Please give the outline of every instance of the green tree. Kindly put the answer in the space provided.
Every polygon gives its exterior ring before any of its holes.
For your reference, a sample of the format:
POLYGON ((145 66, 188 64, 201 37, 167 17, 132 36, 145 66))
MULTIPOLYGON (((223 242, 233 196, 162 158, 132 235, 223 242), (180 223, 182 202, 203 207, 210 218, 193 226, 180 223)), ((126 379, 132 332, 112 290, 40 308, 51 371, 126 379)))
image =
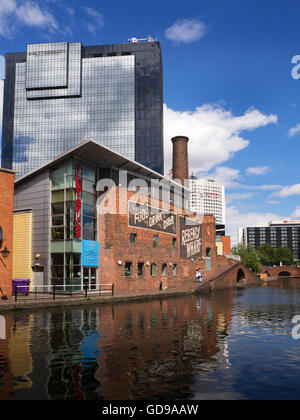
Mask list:
POLYGON ((276 248, 275 248, 268 243, 264 244, 258 248, 257 253, 258 257, 259 257, 261 264, 267 266, 276 265, 277 261, 277 252, 276 248))
POLYGON ((289 266, 294 265, 295 261, 294 260, 294 255, 292 251, 286 246, 285 246, 278 248, 276 251, 276 256, 277 258, 276 265, 280 265, 281 262, 284 265, 289 266))
POLYGON ((231 253, 234 255, 239 255, 241 258, 241 262, 247 267, 253 271, 257 273, 261 272, 260 263, 259 257, 258 256, 254 248, 250 243, 247 247, 241 244, 240 244, 236 247, 232 248, 231 253))

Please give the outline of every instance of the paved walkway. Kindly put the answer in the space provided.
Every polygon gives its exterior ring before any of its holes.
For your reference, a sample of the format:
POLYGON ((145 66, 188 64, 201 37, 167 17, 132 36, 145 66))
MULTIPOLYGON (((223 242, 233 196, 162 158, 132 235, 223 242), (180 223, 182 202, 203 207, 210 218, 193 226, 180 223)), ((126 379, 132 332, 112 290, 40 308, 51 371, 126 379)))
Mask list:
POLYGON ((89 294, 87 299, 83 294, 72 295, 56 295, 54 300, 52 294, 29 294, 29 296, 22 295, 18 295, 16 302, 14 297, 8 300, 0 300, 0 313, 5 311, 25 309, 39 309, 49 307, 79 306, 84 305, 110 303, 119 303, 131 301, 155 299, 193 294, 198 285, 194 281, 189 281, 181 285, 180 288, 170 288, 163 290, 155 290, 139 292, 123 292, 115 293, 115 296, 107 295, 89 294))

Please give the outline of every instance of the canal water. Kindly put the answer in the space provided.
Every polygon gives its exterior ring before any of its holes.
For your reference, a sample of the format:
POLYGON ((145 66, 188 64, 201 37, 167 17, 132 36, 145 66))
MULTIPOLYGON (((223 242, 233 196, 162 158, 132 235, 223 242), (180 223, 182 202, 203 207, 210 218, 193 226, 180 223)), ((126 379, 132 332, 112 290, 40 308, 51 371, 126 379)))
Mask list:
POLYGON ((291 322, 294 316, 300 314, 300 279, 290 279, 276 282, 269 287, 221 291, 210 295, 185 297, 147 302, 97 306, 64 310, 51 310, 9 313, 2 314, 0 337, 0 399, 103 400, 176 399, 196 400, 209 399, 300 399, 300 340, 293 339, 292 330, 295 326, 291 322))

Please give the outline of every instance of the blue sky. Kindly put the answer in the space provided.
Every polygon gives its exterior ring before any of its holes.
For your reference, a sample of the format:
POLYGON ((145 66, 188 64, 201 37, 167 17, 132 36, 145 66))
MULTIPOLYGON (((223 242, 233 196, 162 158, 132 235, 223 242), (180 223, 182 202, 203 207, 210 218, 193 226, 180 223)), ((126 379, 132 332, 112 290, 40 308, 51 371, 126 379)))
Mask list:
MULTIPOLYGON (((167 0, 146 2, 125 0, 107 1, 47 0, 42 1, 0 0, 0 57, 7 52, 24 51, 27 43, 58 41, 81 42, 85 45, 91 45, 127 42, 130 37, 143 38, 149 34, 161 43, 163 56, 164 80, 166 170, 170 168, 170 136, 181 134, 190 136, 190 170, 202 176, 209 176, 225 183, 227 195, 227 216, 228 232, 235 240, 237 227, 252 224, 265 224, 271 219, 300 218, 300 184, 298 170, 300 131, 300 79, 292 78, 292 71, 296 64, 292 64, 292 58, 300 54, 300 3, 295 0, 259 0, 167 0)), ((0 82, 0 96, 4 83, 0 82)))

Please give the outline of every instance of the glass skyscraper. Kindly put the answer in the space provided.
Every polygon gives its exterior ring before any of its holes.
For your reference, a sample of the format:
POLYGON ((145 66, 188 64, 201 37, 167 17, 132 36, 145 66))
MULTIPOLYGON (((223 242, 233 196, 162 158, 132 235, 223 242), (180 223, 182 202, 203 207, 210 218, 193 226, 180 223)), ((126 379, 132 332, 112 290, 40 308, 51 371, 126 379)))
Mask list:
POLYGON ((6 53, 6 77, 5 81, 2 144, 2 167, 16 170, 18 177, 44 164, 53 158, 89 138, 99 142, 127 157, 137 161, 158 172, 163 173, 163 123, 162 66, 160 44, 155 42, 121 44, 85 47, 78 43, 60 42, 28 45, 26 53, 6 53))

